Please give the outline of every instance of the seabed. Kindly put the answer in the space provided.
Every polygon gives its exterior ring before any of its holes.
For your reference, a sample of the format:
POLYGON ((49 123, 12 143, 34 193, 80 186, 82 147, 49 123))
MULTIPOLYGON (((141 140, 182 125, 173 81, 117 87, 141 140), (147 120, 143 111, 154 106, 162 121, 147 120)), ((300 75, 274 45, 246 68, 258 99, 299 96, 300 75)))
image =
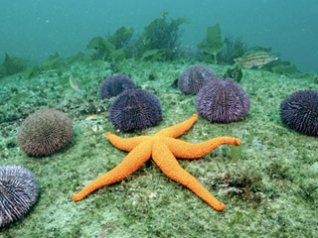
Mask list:
MULTIPOLYGON (((238 137, 243 141, 240 147, 222 146, 201 159, 194 161, 180 161, 182 167, 191 173, 213 194, 227 206, 222 213, 215 211, 186 188, 168 179, 156 166, 153 162, 148 163, 132 175, 122 182, 99 190, 82 201, 77 203, 71 201, 70 196, 96 177, 111 169, 123 159, 126 153, 118 150, 106 140, 104 132, 110 131, 124 137, 153 133, 163 128, 186 119, 196 112, 195 105, 195 96, 182 94, 179 89, 173 86, 174 82, 190 63, 178 62, 173 63, 143 62, 132 60, 126 60, 117 64, 115 69, 111 63, 100 61, 75 61, 63 66, 51 67, 34 74, 25 72, 1 79, 0 124, 0 165, 21 165, 27 167, 37 176, 40 186, 40 199, 31 211, 21 220, 1 230, 0 237, 55 237, 239 237, 315 237, 318 233, 318 160, 317 154, 318 142, 317 138, 303 135, 288 129, 280 122, 279 109, 281 101, 288 95, 298 90, 318 87, 312 76, 290 77, 259 70, 244 70, 241 85, 250 94, 251 107, 247 118, 239 122, 227 124, 212 123, 200 117, 192 129, 180 138, 190 142, 198 142, 222 135, 238 137), (104 77, 117 72, 129 74, 139 87, 154 93, 161 102, 163 110, 163 120, 158 126, 138 132, 130 133, 119 133, 109 121, 107 111, 113 99, 103 101, 99 97, 99 85, 104 77), (75 135, 71 144, 63 150, 48 157, 38 158, 29 157, 19 149, 16 139, 19 126, 24 118, 29 114, 43 107, 57 108, 65 112, 72 118, 75 135), (69 84, 70 77, 74 78, 80 87, 81 92, 76 92, 69 84)), ((208 65, 220 76, 231 66, 208 65)))

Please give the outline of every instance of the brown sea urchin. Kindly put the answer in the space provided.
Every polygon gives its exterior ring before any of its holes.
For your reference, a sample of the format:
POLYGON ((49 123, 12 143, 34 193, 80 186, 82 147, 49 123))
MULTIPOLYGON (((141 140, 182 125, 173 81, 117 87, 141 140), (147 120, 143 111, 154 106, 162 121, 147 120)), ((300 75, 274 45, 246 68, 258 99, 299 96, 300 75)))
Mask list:
POLYGON ((5 226, 19 219, 28 212, 31 208, 36 202, 39 194, 37 181, 35 177, 30 170, 19 166, 0 166, 0 228, 5 226))
POLYGON ((22 123, 19 130, 18 138, 18 142, 22 150, 26 153, 33 156, 45 156, 55 152, 61 149, 71 141, 73 134, 71 121, 67 115, 63 112, 59 111, 55 109, 42 109, 28 116, 22 123))

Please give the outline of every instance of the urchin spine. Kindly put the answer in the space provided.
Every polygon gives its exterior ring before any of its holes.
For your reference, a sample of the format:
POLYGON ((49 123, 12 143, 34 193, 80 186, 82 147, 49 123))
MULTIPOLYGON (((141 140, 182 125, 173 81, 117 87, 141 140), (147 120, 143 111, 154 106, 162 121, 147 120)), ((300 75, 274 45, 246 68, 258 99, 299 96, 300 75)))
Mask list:
POLYGON ((28 212, 37 200, 39 191, 38 190, 38 185, 37 181, 35 177, 30 170, 27 169, 20 166, 1 166, 0 169, 0 227, 3 227, 19 219, 28 212))
POLYGON ((53 153, 63 148, 67 144, 71 141, 73 134, 72 127, 72 123, 68 116, 65 113, 55 109, 43 109, 29 115, 22 123, 19 130, 18 138, 18 142, 22 150, 26 153, 32 156, 45 156, 53 153))
POLYGON ((159 100, 152 94, 146 91, 142 90, 129 89, 119 95, 117 99, 113 103, 110 108, 110 119, 113 124, 118 128, 123 131, 141 130, 149 127, 153 126, 162 120, 162 115, 161 106, 159 100))

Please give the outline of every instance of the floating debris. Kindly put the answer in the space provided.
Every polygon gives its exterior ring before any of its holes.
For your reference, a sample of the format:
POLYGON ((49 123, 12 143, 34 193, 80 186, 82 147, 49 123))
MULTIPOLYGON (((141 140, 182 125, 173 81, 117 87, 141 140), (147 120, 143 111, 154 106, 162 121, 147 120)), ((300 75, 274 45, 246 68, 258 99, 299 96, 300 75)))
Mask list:
POLYGON ((245 68, 250 69, 254 67, 260 68, 267 64, 268 64, 274 61, 278 60, 278 57, 270 54, 270 52, 262 50, 258 50, 260 51, 253 51, 247 52, 241 57, 234 59, 235 62, 245 68))

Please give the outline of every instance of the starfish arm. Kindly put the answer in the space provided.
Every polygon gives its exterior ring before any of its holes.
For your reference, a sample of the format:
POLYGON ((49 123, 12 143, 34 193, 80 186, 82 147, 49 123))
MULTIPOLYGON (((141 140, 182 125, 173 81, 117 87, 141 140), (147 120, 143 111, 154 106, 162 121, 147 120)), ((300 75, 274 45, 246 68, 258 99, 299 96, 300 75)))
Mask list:
POLYGON ((123 138, 116 135, 112 133, 109 132, 105 134, 107 138, 110 142, 113 145, 117 148, 124 151, 128 151, 128 152, 135 148, 138 145, 146 140, 150 136, 141 136, 130 138, 123 138))
POLYGON ((211 193, 200 184, 198 180, 182 168, 181 167, 174 156, 169 150, 169 149, 164 143, 160 142, 155 142, 153 146, 152 157, 156 164, 161 169, 163 173, 171 179, 181 184, 189 189, 213 208, 218 211, 222 211, 225 207, 223 203, 217 200, 211 193))
POLYGON ((175 138, 180 136, 192 127, 195 122, 196 122, 198 118, 197 114, 193 114, 193 116, 186 120, 173 126, 160 130, 156 135, 171 137, 175 138))
POLYGON ((226 144, 233 145, 237 146, 240 145, 240 139, 233 137, 216 137, 218 138, 211 139, 201 143, 193 144, 181 140, 170 138, 164 138, 163 141, 164 142, 175 157, 185 159, 197 159, 207 154, 213 150, 221 145, 226 144))
POLYGON ((123 161, 114 168, 105 174, 97 178, 84 187, 81 191, 73 195, 72 195, 71 199, 76 202, 81 200, 93 192, 103 187, 120 181, 124 179, 134 172, 144 164, 151 156, 151 141, 147 141, 141 144, 140 144, 134 149, 125 157, 123 161))

